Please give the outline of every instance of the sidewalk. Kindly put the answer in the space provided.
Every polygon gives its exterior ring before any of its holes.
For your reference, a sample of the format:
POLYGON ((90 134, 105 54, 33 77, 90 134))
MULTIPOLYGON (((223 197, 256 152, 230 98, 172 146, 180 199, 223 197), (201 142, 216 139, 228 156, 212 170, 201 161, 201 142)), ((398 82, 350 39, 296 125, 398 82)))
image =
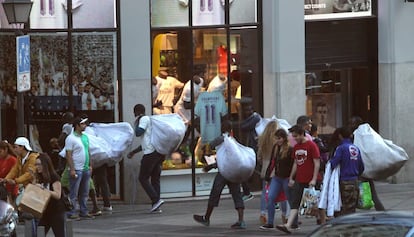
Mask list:
MULTIPOLYGON (((234 223, 237 219, 237 215, 234 209, 232 200, 227 196, 221 200, 219 206, 213 212, 209 227, 203 226, 193 221, 192 214, 204 214, 207 203, 207 200, 177 199, 165 199, 166 203, 162 207, 163 213, 153 214, 148 214, 149 205, 137 205, 115 204, 113 213, 105 213, 94 220, 85 220, 73 222, 73 228, 74 236, 84 237, 111 236, 120 236, 124 237, 131 236, 143 236, 176 237, 181 236, 202 237, 216 236, 214 237, 247 236, 251 237, 260 236, 284 236, 284 234, 276 230, 266 231, 259 229, 259 215, 260 197, 258 192, 253 200, 246 202, 245 219, 247 226, 247 230, 236 230, 230 229, 230 225, 234 223)), ((414 183, 398 184, 379 183, 376 183, 377 191, 382 202, 387 210, 405 210, 414 211, 414 183)), ((305 236, 316 228, 316 219, 312 218, 300 217, 302 224, 299 230, 289 236, 305 236)), ((18 236, 23 236, 23 226, 18 225, 18 236)), ((277 211, 275 215, 276 223, 280 222, 280 211, 277 211)), ((54 236, 50 232, 47 236, 54 236)))

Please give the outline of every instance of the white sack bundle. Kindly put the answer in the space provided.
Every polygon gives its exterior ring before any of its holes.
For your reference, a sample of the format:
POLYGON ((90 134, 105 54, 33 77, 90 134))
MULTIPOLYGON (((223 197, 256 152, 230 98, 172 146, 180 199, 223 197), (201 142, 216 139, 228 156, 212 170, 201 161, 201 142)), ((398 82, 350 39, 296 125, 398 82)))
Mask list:
MULTIPOLYGON (((129 123, 125 122, 121 122, 119 123, 91 123, 85 130, 84 134, 88 136, 89 141, 89 145, 90 157, 92 161, 93 167, 97 167, 101 166, 105 164, 111 166, 117 163, 122 160, 123 156, 123 152, 127 150, 128 147, 132 145, 134 134, 133 129, 129 123)), ((66 152, 64 148, 59 154, 63 157, 66 157, 66 152)))
MULTIPOLYGON (((119 122, 117 123, 91 123, 89 127, 93 130, 96 137, 101 138, 106 141, 109 145, 109 149, 107 152, 107 156, 108 160, 102 161, 110 166, 115 164, 122 160, 123 154, 132 144, 134 136, 134 131, 132 127, 129 123, 125 122, 119 122)), ((99 167, 98 164, 94 166, 99 167)), ((96 159, 93 158, 95 163, 96 159)))
POLYGON ((222 176, 228 180, 235 183, 241 183, 249 179, 253 172, 255 168, 256 164, 256 156, 255 152, 252 148, 244 146, 239 143, 232 137, 228 136, 228 134, 225 134, 223 143, 216 147, 217 152, 216 157, 218 169, 222 176))
POLYGON ((369 124, 361 124, 354 132, 354 144, 360 149, 363 162, 364 162, 365 169, 362 175, 363 177, 378 180, 383 180, 397 173, 409 158, 404 149, 394 144, 392 141, 384 139, 371 128, 369 124))
POLYGON ((152 126, 151 141, 152 144, 158 153, 166 155, 171 153, 175 151, 181 143, 184 137, 186 130, 186 126, 183 121, 179 115, 174 113, 175 114, 168 114, 154 115, 150 117, 152 126))
POLYGON ((278 122, 278 126, 279 128, 283 128, 287 133, 288 131, 288 129, 292 126, 284 119, 279 119, 274 115, 270 118, 261 118, 261 119, 256 125, 255 130, 257 135, 260 136, 263 132, 270 121, 276 121, 278 122))

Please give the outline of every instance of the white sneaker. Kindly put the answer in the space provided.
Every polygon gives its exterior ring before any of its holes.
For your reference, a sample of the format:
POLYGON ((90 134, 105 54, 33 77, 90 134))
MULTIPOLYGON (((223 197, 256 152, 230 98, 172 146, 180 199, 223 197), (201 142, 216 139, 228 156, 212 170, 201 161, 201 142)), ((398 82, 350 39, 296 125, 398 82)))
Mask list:
POLYGON ((112 206, 106 207, 105 206, 101 209, 104 211, 112 211, 113 209, 113 207, 112 206))
POLYGON ((151 210, 150 208, 150 212, 154 212, 155 211, 164 204, 164 200, 160 199, 155 203, 153 204, 151 210))

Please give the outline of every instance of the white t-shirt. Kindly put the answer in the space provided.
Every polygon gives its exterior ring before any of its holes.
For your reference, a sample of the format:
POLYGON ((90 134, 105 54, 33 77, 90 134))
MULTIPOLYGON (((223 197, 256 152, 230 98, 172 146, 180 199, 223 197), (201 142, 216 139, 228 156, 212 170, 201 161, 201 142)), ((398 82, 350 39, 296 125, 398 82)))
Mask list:
POLYGON ((184 84, 174 77, 168 76, 162 83, 159 90, 158 95, 156 100, 158 100, 162 101, 162 105, 168 107, 172 107, 175 94, 175 89, 177 88, 181 88, 185 85, 184 84))
POLYGON ((87 160, 86 154, 86 150, 84 150, 89 148, 85 147, 82 141, 80 136, 74 132, 73 132, 66 138, 65 143, 65 150, 68 151, 72 151, 72 157, 74 165, 75 170, 84 170, 85 164, 87 160))
POLYGON ((144 154, 149 154, 155 151, 155 149, 151 143, 151 136, 152 128, 151 121, 149 116, 142 116, 139 122, 139 128, 141 128, 145 130, 141 143, 142 149, 144 154))
POLYGON ((223 93, 226 91, 227 81, 227 77, 223 80, 222 81, 218 75, 211 80, 211 81, 208 86, 207 92, 210 92, 219 91, 223 93))

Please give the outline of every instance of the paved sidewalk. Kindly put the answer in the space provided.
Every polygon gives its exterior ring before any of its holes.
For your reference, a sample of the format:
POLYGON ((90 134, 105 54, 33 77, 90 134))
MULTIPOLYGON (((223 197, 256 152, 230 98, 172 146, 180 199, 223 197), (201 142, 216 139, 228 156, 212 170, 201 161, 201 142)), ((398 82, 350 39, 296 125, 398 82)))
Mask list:
MULTIPOLYGON (((247 226, 247 230, 234 230, 229 227, 237 220, 237 214, 233 207, 232 199, 227 196, 221 200, 219 206, 214 210, 209 227, 203 226, 193 221, 192 214, 204 214, 205 209, 207 204, 207 200, 179 199, 166 199, 166 203, 162 207, 163 212, 158 214, 148 214, 149 205, 128 205, 119 203, 114 205, 114 211, 111 213, 106 213, 102 216, 98 217, 94 220, 85 220, 73 222, 73 228, 74 236, 84 237, 113 236, 118 236, 127 237, 131 236, 186 237, 206 237, 213 236, 218 237, 241 236, 247 236, 251 237, 260 236, 284 236, 284 234, 276 230, 267 231, 259 229, 259 207, 260 199, 258 192, 253 200, 246 202, 245 219, 247 226)), ((386 209, 391 210, 405 210, 414 211, 414 183, 398 184, 376 183, 377 192, 386 209)), ((302 224, 299 230, 289 236, 305 236, 316 228, 315 219, 311 218, 301 217, 302 224)), ((275 221, 280 223, 280 211, 276 211, 275 221)), ((18 236, 23 236, 23 226, 18 226, 18 236)), ((50 232, 47 236, 54 236, 50 232)))

